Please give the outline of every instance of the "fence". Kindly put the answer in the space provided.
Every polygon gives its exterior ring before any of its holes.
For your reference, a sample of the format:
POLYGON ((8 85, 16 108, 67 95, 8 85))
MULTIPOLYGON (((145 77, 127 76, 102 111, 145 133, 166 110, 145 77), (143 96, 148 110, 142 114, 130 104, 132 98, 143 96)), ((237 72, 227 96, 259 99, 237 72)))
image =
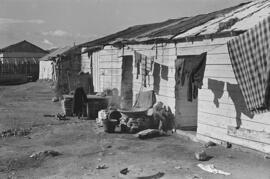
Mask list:
POLYGON ((9 84, 25 82, 28 80, 35 81, 38 79, 39 73, 39 63, 38 59, 34 58, 27 58, 29 59, 19 60, 12 59, 4 60, 6 59, 1 59, 0 64, 0 84, 9 84))

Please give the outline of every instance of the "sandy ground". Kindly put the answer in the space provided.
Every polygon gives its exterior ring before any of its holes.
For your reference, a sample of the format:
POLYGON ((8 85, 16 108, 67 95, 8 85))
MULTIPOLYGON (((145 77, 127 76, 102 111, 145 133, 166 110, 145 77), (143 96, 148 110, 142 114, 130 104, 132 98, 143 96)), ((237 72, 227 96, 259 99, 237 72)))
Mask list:
POLYGON ((67 121, 59 121, 52 117, 44 117, 43 114, 55 114, 61 111, 60 103, 53 103, 51 100, 53 93, 48 82, 37 82, 14 86, 0 86, 0 130, 19 127, 27 128, 32 127, 31 135, 25 136, 19 136, 0 138, 0 178, 45 178, 49 179, 54 178, 91 178, 95 179, 118 178, 124 177, 118 174, 121 169, 128 168, 130 172, 123 178, 131 178, 127 176, 145 176, 155 174, 159 172, 165 172, 164 178, 195 178, 232 178, 259 179, 270 178, 270 159, 264 159, 263 155, 253 152, 245 152, 233 149, 227 149, 221 146, 217 146, 206 149, 206 153, 214 157, 206 162, 199 162, 194 157, 194 152, 203 148, 203 144, 188 141, 178 135, 142 140, 136 138, 130 134, 109 134, 105 133, 95 125, 94 121, 81 121, 76 119, 72 119, 67 121), (197 163, 210 164, 214 164, 216 168, 232 173, 229 177, 218 174, 212 174, 204 171, 197 167, 197 163), (45 150, 54 150, 62 153, 62 155, 54 157, 50 156, 38 158, 37 159, 29 157, 32 153, 45 150), (96 169, 97 166, 105 164, 108 168, 104 169, 96 169))

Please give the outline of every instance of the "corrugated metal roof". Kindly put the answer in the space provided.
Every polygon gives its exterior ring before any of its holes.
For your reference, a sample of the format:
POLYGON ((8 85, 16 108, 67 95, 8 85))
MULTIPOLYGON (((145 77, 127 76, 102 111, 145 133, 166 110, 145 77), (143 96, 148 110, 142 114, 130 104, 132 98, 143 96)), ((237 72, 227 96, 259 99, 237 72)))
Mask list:
POLYGON ((241 32, 246 30, 254 26, 261 19, 262 19, 270 14, 270 0, 261 0, 245 3, 240 4, 236 6, 207 14, 203 14, 191 17, 185 17, 176 19, 172 19, 158 23, 149 24, 133 26, 122 31, 79 45, 89 47, 112 44, 121 43, 128 43, 151 42, 160 40, 164 40, 179 39, 187 37, 194 37, 202 35, 216 34, 220 34, 226 32, 241 32))
POLYGON ((179 35, 175 37, 175 39, 201 35, 214 34, 224 32, 241 31, 245 31, 253 27, 254 26, 260 21, 270 15, 270 1, 268 0, 261 0, 257 1, 254 1, 250 3, 236 9, 219 17, 209 21, 208 22, 201 25, 193 28, 186 32, 179 35), (231 26, 227 26, 229 27, 222 30, 220 30, 221 23, 222 24, 226 24, 227 23, 234 18, 237 21, 231 26))
POLYGON ((67 46, 65 47, 59 48, 53 51, 40 59, 40 61, 47 61, 51 59, 52 58, 59 56, 64 55, 69 52, 69 51, 73 49, 73 47, 67 46))

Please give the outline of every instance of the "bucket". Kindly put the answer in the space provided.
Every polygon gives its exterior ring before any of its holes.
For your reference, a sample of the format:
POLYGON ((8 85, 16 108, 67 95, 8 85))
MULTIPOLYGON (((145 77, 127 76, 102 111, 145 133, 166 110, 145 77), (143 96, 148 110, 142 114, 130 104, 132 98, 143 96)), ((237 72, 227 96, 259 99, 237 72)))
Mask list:
POLYGON ((103 121, 103 125, 104 131, 110 133, 114 133, 116 125, 117 125, 118 121, 116 119, 112 119, 110 120, 105 120, 103 121))

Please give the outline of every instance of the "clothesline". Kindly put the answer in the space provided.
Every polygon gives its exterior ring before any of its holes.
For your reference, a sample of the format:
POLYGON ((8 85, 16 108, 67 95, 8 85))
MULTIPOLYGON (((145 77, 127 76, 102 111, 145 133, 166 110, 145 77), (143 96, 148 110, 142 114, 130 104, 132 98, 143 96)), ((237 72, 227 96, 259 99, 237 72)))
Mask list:
POLYGON ((168 63, 162 62, 157 58, 155 57, 157 56, 148 56, 144 54, 138 52, 138 51, 131 47, 127 46, 129 50, 134 51, 132 52, 137 53, 150 59, 153 58, 153 62, 156 63, 158 63, 160 65, 167 66, 171 68, 174 68, 175 67, 173 63, 173 65, 168 65, 168 63))

